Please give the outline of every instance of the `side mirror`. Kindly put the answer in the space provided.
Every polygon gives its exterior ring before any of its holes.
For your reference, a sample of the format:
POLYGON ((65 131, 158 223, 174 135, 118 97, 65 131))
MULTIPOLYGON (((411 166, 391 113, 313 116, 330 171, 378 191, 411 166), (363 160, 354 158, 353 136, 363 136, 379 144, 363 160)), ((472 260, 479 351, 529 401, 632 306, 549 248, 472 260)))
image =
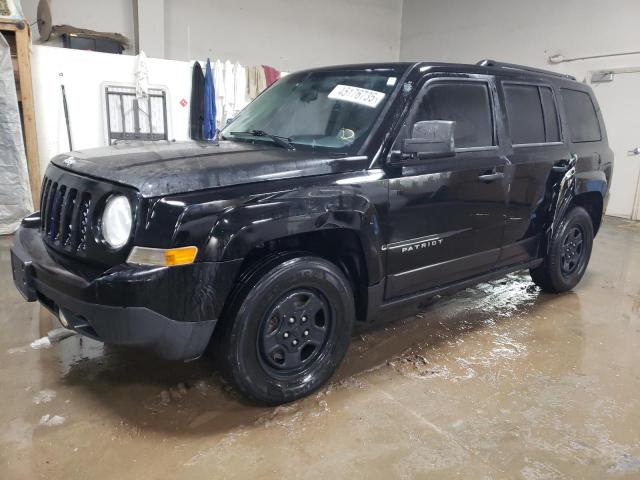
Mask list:
POLYGON ((412 138, 405 139, 402 146, 402 154, 420 159, 426 159, 440 157, 453 156, 455 153, 455 148, 454 131, 456 122, 452 121, 431 120, 429 121, 420 121, 415 123, 412 128, 412 138))

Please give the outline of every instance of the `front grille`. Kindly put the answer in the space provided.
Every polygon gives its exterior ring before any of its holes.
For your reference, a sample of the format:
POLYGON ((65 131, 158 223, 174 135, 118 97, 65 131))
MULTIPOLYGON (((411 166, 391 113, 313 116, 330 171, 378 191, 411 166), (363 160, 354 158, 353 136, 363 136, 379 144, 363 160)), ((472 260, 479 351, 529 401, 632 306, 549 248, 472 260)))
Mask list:
POLYGON ((45 176, 43 183, 41 202, 41 226, 42 232, 48 242, 58 248, 75 254, 84 255, 87 249, 87 239, 89 232, 89 210, 91 206, 91 194, 66 185, 61 182, 55 182, 45 176))
POLYGON ((129 199, 133 212, 133 224, 135 225, 140 198, 135 190, 128 187, 66 170, 50 162, 47 168, 42 186, 41 201, 41 234, 46 245, 57 252, 81 259, 83 264, 89 263, 95 266, 111 266, 123 263, 126 259, 130 249, 129 245, 118 250, 111 249, 102 238, 100 230, 100 216, 109 197, 113 195, 124 195, 129 199))

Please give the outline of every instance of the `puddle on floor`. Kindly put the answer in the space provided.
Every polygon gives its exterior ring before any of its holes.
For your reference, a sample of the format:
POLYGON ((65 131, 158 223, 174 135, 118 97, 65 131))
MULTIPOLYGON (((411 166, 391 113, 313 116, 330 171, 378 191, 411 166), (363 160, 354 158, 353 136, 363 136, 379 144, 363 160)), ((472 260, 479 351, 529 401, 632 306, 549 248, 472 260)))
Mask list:
POLYGON ((311 478, 411 478, 433 476, 440 478, 640 478, 640 373, 636 370, 640 359, 640 240, 634 230, 608 220, 598 238, 587 276, 576 291, 559 296, 545 294, 532 284, 526 271, 476 286, 429 304, 416 314, 357 334, 339 371, 326 386, 305 399, 273 409, 250 405, 225 383, 207 359, 181 363, 163 361, 146 352, 109 346, 76 335, 46 349, 34 350, 29 345, 59 325, 48 313, 23 302, 11 284, 6 245, 0 242, 0 297, 5 305, 0 317, 0 382, 4 407, 0 412, 0 478, 164 478, 168 472, 181 478, 273 478, 302 473, 311 478))

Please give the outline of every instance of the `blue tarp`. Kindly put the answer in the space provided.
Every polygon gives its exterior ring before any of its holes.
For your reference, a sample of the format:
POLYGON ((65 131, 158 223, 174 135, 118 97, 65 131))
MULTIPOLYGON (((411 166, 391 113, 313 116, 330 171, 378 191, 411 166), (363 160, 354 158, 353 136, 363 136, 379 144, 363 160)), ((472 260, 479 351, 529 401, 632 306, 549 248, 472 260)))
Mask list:
POLYGON ((205 140, 214 140, 216 136, 216 116, 215 93, 215 89, 213 81, 213 76, 209 59, 207 59, 205 75, 204 90, 204 111, 203 132, 205 140))

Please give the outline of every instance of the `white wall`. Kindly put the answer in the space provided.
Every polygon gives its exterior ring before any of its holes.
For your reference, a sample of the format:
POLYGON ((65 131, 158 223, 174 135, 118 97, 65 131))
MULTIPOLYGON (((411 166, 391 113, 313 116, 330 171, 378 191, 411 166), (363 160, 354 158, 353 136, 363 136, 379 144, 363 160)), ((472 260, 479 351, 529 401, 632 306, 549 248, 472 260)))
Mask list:
MULTIPOLYGON (((397 60, 400 52, 400 25, 403 0, 158 0, 145 0, 140 2, 140 36, 143 50, 150 56, 179 60, 219 58, 236 60, 243 64, 268 64, 284 71, 292 71, 309 67, 329 64, 397 60)), ((53 24, 68 24, 81 28, 120 33, 128 37, 133 45, 134 33, 132 0, 51 0, 53 24)), ((36 21, 37 0, 22 0, 24 15, 32 22, 36 21)), ((34 42, 38 40, 37 28, 34 27, 34 42)))
MULTIPOLYGON (((61 93, 61 72, 65 87, 70 117, 70 123, 74 150, 106 146, 102 82, 135 84, 135 73, 137 57, 58 48, 45 46, 33 46, 32 62, 38 142, 41 169, 43 173, 51 157, 69 150, 61 93)), ((183 98, 190 101, 192 64, 185 62, 149 58, 147 62, 150 86, 166 86, 169 92, 167 102, 169 134, 169 139, 188 140, 189 105, 183 106, 179 103, 183 98)))
POLYGON ((546 61, 550 55, 561 54, 567 57, 579 57, 625 51, 640 51, 640 0, 538 0, 534 2, 521 0, 495 0, 480 2, 469 0, 404 0, 403 8, 400 60, 425 60, 474 63, 481 59, 486 58, 534 66, 570 73, 582 79, 586 71, 605 65, 640 64, 640 56, 552 65, 546 61))
MULTIPOLYGON (((71 26, 99 31, 120 33, 126 36, 133 46, 134 38, 134 28, 132 4, 131 0, 51 0, 52 21, 54 25, 66 24, 71 26)), ((31 24, 37 20, 37 10, 38 0, 21 0, 23 13, 31 24)), ((35 43, 39 38, 37 27, 33 26, 32 34, 35 43)))
POLYGON ((319 65, 373 61, 398 60, 399 51, 401 0, 242 0, 165 0, 166 9, 165 18, 165 53, 168 59, 183 59, 228 58, 244 64, 268 64, 285 71, 292 71, 319 65))
MULTIPOLYGON (((400 60, 426 60, 471 63, 486 58, 534 66, 570 74, 583 81, 589 77, 588 71, 626 67, 640 67, 640 55, 634 55, 570 62, 553 65, 548 63, 548 56, 559 54, 571 58, 640 50, 640 0, 539 0, 535 2, 519 0, 493 0, 482 2, 470 0, 404 0, 403 9, 400 60)), ((635 191, 640 191, 640 158, 627 156, 627 151, 640 144, 640 124, 631 104, 635 105, 640 85, 629 73, 611 83, 593 85, 607 126, 610 144, 616 158, 608 213, 629 218, 634 208, 635 191), (637 85, 635 89, 624 85, 637 85)), ((640 205, 635 205, 636 211, 640 210, 640 205)))
MULTIPOLYGON (((269 64, 282 70, 288 71, 326 64, 388 60, 397 60, 399 54, 401 0, 358 0, 348 3, 336 0, 303 0, 292 2, 281 0, 255 0, 240 2, 216 0, 165 0, 156 2, 159 9, 164 4, 164 15, 147 16, 141 11, 141 22, 149 22, 141 32, 141 37, 153 38, 149 23, 156 29, 165 29, 165 56, 174 60, 148 59, 150 85, 163 85, 169 88, 169 124, 176 127, 169 135, 177 140, 187 139, 189 106, 182 107, 179 103, 182 98, 190 101, 191 67, 190 59, 218 58, 236 60, 244 64, 269 64), (157 20, 164 17, 164 26, 157 20)), ((50 158, 59 153, 69 151, 60 88, 60 72, 66 88, 74 150, 105 146, 102 83, 106 82, 134 84, 136 57, 125 55, 115 55, 34 45, 32 58, 40 159, 43 173, 50 158)), ((94 0, 52 0, 53 23, 66 23, 95 30, 116 31, 133 37, 131 0, 116 0, 112 2, 98 2, 94 0)), ((23 6, 26 17, 35 18, 37 0, 25 0, 23 6)), ((141 2, 146 9, 153 7, 151 0, 141 2)))
POLYGON ((161 58, 166 58, 165 51, 165 0, 137 0, 138 23, 139 49, 144 52, 148 57, 161 58))

